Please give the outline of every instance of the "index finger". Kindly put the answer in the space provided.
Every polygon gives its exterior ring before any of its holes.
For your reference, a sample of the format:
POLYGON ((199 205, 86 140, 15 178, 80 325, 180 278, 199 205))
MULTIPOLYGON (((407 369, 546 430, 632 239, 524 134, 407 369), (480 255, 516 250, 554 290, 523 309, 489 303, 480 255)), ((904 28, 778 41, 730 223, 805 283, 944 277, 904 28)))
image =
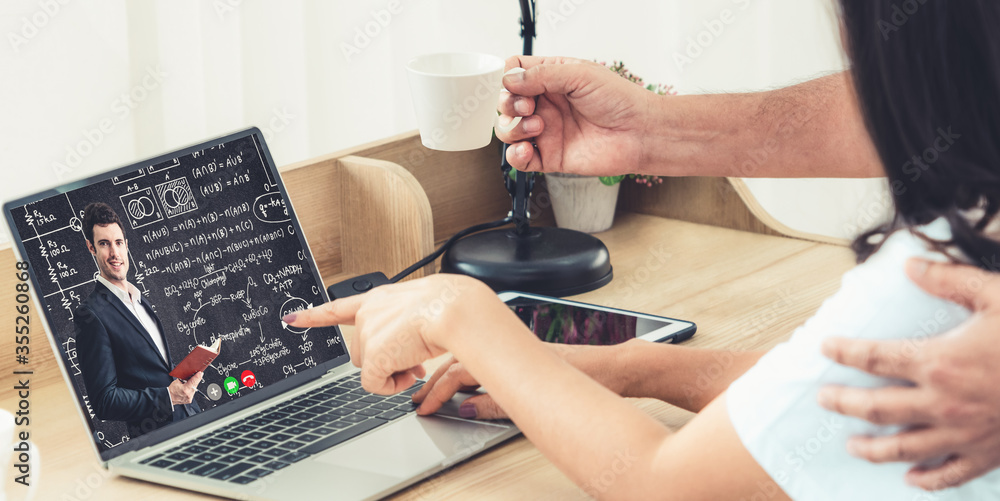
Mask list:
POLYGON ((339 299, 311 308, 291 313, 282 318, 283 322, 296 327, 315 327, 335 325, 354 325, 356 313, 364 300, 364 295, 357 295, 339 299))
POLYGON ((915 379, 914 352, 907 353, 907 346, 904 341, 879 341, 860 339, 830 338, 824 341, 822 345, 822 353, 837 363, 862 370, 872 375, 913 381, 915 379))
POLYGON ((467 371, 464 370, 460 364, 452 364, 437 381, 432 384, 428 382, 424 386, 431 385, 430 389, 423 398, 417 410, 418 415, 429 415, 436 412, 457 393, 467 388, 476 386, 476 382, 467 371))

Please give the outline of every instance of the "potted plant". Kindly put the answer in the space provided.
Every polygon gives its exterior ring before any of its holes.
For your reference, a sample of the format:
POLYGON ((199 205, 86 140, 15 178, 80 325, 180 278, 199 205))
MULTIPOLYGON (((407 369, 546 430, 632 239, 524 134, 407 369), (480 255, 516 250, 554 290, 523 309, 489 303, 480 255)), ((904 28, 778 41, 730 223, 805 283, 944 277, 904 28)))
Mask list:
MULTIPOLYGON (((548 173, 545 177, 556 221, 558 226, 590 233, 605 231, 612 226, 620 183, 628 177, 641 185, 651 186, 662 183, 662 178, 655 176, 631 174, 627 175, 592 177, 563 173, 548 173)), ((609 65, 602 62, 603 65, 630 81, 660 95, 676 95, 672 86, 645 84, 642 79, 634 75, 618 60, 609 65)))

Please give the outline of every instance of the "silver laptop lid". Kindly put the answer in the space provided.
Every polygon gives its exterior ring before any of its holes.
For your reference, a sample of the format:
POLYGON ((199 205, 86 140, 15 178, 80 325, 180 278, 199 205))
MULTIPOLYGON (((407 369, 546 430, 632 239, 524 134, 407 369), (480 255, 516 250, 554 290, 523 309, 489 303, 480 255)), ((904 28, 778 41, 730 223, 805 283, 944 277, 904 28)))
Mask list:
POLYGON ((34 295, 44 311, 51 343, 103 461, 170 438, 291 389, 350 361, 338 328, 297 329, 280 322, 283 315, 327 301, 320 275, 260 130, 252 128, 6 203, 3 208, 21 259, 29 261, 34 295), (147 316, 143 325, 141 311, 129 318, 126 304, 97 282, 103 268, 88 247, 83 228, 84 208, 92 202, 104 202, 119 216, 128 251, 103 261, 111 275, 127 265, 126 279, 140 291, 147 316), (221 352, 208 368, 191 405, 164 406, 165 387, 174 379, 166 374, 198 345, 209 345, 221 338, 221 352), (163 330, 160 345, 140 328, 151 319, 163 330))

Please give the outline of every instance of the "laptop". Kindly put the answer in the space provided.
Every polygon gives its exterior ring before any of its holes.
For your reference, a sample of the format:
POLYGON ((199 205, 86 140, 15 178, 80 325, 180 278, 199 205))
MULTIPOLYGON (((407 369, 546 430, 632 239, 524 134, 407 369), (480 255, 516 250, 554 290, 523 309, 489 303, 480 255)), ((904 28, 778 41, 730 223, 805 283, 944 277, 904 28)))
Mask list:
POLYGON ((470 421, 454 416, 416 416, 410 397, 420 383, 396 396, 371 395, 362 389, 338 327, 302 329, 282 323, 282 316, 329 300, 291 202, 259 129, 251 128, 7 203, 3 207, 20 260, 29 261, 35 296, 46 321, 49 340, 102 465, 117 474, 210 494, 241 499, 298 500, 310 495, 343 499, 377 499, 399 490, 520 433, 511 423, 470 421), (170 388, 185 384, 167 374, 189 354, 218 342, 220 352, 205 369, 193 395, 172 397, 170 388), (134 287, 131 297, 116 285, 123 278, 134 287))

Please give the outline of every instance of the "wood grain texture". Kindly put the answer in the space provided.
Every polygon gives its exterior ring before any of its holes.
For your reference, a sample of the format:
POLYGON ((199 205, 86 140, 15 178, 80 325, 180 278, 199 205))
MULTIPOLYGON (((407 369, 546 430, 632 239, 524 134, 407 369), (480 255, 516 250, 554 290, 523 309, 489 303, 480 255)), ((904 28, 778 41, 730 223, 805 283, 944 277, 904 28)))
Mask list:
POLYGON ((338 180, 338 162, 336 158, 308 164, 294 170, 278 169, 288 194, 318 268, 322 276, 340 273, 342 269, 340 226, 341 219, 338 180))
MULTIPOLYGON (((734 230, 621 212, 613 229, 599 235, 611 252, 616 277, 609 285, 575 299, 692 320, 698 324, 698 332, 688 345, 698 347, 744 349, 768 348, 783 340, 819 307, 820 303, 838 288, 841 274, 853 265, 853 254, 845 247, 734 230)), ((199 494, 115 476, 102 475, 68 391, 52 363, 39 363, 31 399, 31 433, 42 453, 44 478, 38 499, 62 499, 84 486, 92 499, 131 501, 137 499, 211 499, 199 494)), ((405 490, 392 498, 400 500, 453 499, 585 499, 585 495, 523 438, 517 438, 405 490)), ((654 400, 634 400, 635 404, 672 429, 684 425, 692 414, 654 400)), ((11 410, 16 404, 16 398, 4 391, 0 407, 11 410)), ((13 383, 9 371, 4 371, 1 384, 9 389, 13 383)), ((16 499, 21 491, 8 480, 8 492, 16 499)), ((42 352, 48 351, 36 337, 33 346, 42 352)), ((6 285, 0 298, 9 298, 6 285)))
POLYGON ((695 177, 664 178, 663 183, 649 187, 625 180, 619 195, 618 210, 659 216, 697 223, 770 235, 782 235, 782 232, 769 226, 750 210, 729 179, 723 178, 695 177))
MULTIPOLYGON (((14 331, 18 314, 15 309, 15 285, 20 282, 16 279, 16 261, 14 252, 11 247, 0 249, 0 327, 5 335, 0 336, 0 374, 5 378, 11 377, 12 371, 21 369, 15 359, 15 340, 14 331)), ((40 384, 61 383, 62 379, 60 375, 42 323, 42 319, 34 301, 29 301, 29 330, 30 340, 28 357, 31 367, 51 367, 55 370, 39 373, 33 380, 40 384)), ((7 383, 14 380, 3 379, 0 395, 6 396, 10 387, 7 383)))
POLYGON ((422 146, 417 132, 413 131, 380 141, 319 157, 281 168, 282 178, 294 177, 308 179, 316 165, 332 165, 337 159, 347 156, 356 156, 388 161, 399 165, 411 172, 425 192, 430 203, 434 222, 434 240, 440 241, 471 225, 504 218, 511 207, 511 201, 503 185, 500 167, 500 143, 495 139, 489 146, 477 150, 461 152, 443 152, 431 150, 422 146))
MULTIPOLYGON (((432 252, 434 245, 431 207, 426 195, 411 173, 395 163, 354 156, 346 156, 339 160, 339 184, 341 252, 343 257, 342 273, 357 275, 383 270, 389 274, 401 271, 432 252)), ((414 272, 410 278, 418 278, 432 272, 432 264, 414 272)))

